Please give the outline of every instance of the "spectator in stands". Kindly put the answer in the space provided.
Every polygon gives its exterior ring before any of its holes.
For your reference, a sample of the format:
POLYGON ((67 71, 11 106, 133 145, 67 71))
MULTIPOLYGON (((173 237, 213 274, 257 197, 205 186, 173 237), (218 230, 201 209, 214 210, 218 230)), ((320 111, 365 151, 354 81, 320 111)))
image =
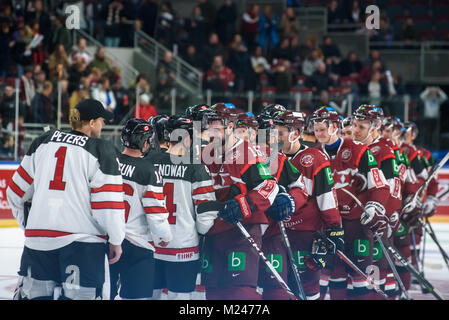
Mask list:
POLYGON ((341 53, 339 47, 335 44, 333 42, 331 37, 329 36, 325 36, 321 48, 321 50, 325 58, 329 58, 331 59, 333 63, 339 63, 341 58, 341 53))
POLYGON ((158 0, 143 0, 140 7, 139 12, 139 18, 143 23, 143 31, 149 35, 153 37, 154 37, 155 27, 157 19, 158 13, 158 0))
MULTIPOLYGON (((15 112, 16 108, 15 95, 15 91, 13 87, 9 85, 5 86, 3 96, 0 101, 0 112, 1 126, 7 130, 12 131, 13 122, 15 122, 15 112)), ((19 115, 24 116, 25 112, 24 106, 19 100, 19 115)))
POLYGON ((318 56, 318 51, 314 48, 310 53, 308 57, 304 60, 302 68, 302 71, 305 76, 311 76, 317 69, 319 65, 323 64, 323 60, 318 56))
POLYGON ((136 103, 136 96, 141 94, 144 93, 150 94, 150 85, 148 81, 147 75, 144 73, 140 73, 136 78, 136 80, 129 86, 128 90, 128 94, 129 104, 133 107, 136 103))
POLYGON ((167 77, 168 85, 173 86, 175 82, 175 78, 176 76, 173 70, 174 69, 173 62, 173 53, 170 51, 166 51, 164 54, 163 60, 159 62, 156 68, 156 77, 160 77, 162 75, 166 75, 167 77))
POLYGON ((381 73, 381 76, 383 72, 381 60, 374 60, 370 66, 365 66, 361 71, 358 78, 358 82, 360 86, 364 87, 367 85, 371 78, 373 73, 377 71, 381 73))
POLYGON ((16 39, 12 48, 11 46, 11 56, 15 63, 17 64, 19 77, 23 73, 23 69, 27 66, 32 66, 33 62, 32 55, 28 53, 30 53, 30 46, 31 38, 27 35, 26 30, 27 30, 24 25, 17 25, 16 39), (27 55, 24 53, 27 52, 27 55))
POLYGON ((78 58, 81 58, 83 62, 87 65, 93 60, 93 58, 90 53, 86 50, 87 43, 85 38, 79 38, 78 41, 76 49, 75 49, 70 53, 69 58, 69 64, 72 65, 80 62, 78 58))
POLYGON ((22 103, 26 106, 26 109, 29 109, 31 105, 32 100, 36 92, 35 89, 35 85, 33 77, 33 70, 32 66, 28 66, 24 68, 24 73, 20 78, 20 94, 19 98, 22 103))
POLYGON ((98 47, 96 52, 95 57, 88 67, 92 68, 95 67, 99 69, 100 70, 102 74, 104 74, 111 70, 111 61, 106 57, 105 52, 105 48, 103 47, 98 47))
POLYGON ((0 14, 0 21, 7 23, 10 27, 12 27, 16 26, 17 22, 17 17, 13 11, 12 10, 11 4, 7 3, 3 5, 3 10, 0 14))
POLYGON ((202 57, 198 54, 195 46, 191 44, 187 47, 186 54, 184 57, 184 60, 191 65, 204 73, 205 69, 204 58, 202 57))
MULTIPOLYGON (((70 99, 68 91, 68 80, 64 79, 63 79, 59 82, 61 83, 60 88, 61 91, 60 96, 61 110, 58 116, 60 119, 62 123, 69 123, 69 117, 70 103, 69 101, 70 99)), ((57 109, 59 98, 58 99, 59 91, 58 85, 57 82, 54 86, 55 89, 52 94, 51 101, 52 99, 52 103, 55 107, 55 111, 57 109)))
POLYGON ((138 14, 138 6, 135 0, 122 0, 123 8, 120 12, 120 21, 119 26, 120 38, 120 42, 119 47, 134 47, 134 37, 132 36, 134 28, 131 22, 135 21, 138 14))
POLYGON ((327 90, 331 87, 332 83, 331 79, 330 79, 328 70, 327 69, 326 64, 322 62, 318 65, 317 69, 311 76, 307 78, 306 82, 306 86, 310 88, 311 88, 314 93, 318 93, 322 91, 323 90, 327 90))
POLYGON ((106 110, 114 113, 114 111, 116 107, 116 102, 114 94, 110 87, 109 83, 110 83, 109 79, 106 77, 102 77, 100 81, 100 86, 92 90, 92 98, 100 101, 103 105, 106 110))
POLYGON ((164 1, 161 5, 160 9, 161 11, 157 18, 155 33, 155 38, 164 45, 168 48, 171 48, 174 42, 175 15, 170 2, 164 1))
POLYGON ((171 108, 171 91, 173 87, 168 83, 168 77, 165 73, 158 78, 155 89, 155 103, 157 106, 159 110, 164 110, 162 111, 167 112, 172 109, 171 108))
POLYGON ((354 24, 361 24, 365 21, 363 21, 364 16, 360 7, 359 0, 353 0, 352 3, 350 10, 348 10, 346 19, 349 23, 354 24))
POLYGON ((257 46, 254 51, 253 55, 251 57, 251 61, 252 67, 255 73, 259 75, 270 72, 270 65, 267 60, 263 54, 262 48, 261 46, 257 46))
POLYGON ((342 77, 350 77, 355 80, 357 79, 362 69, 362 64, 355 53, 353 52, 349 52, 346 59, 342 60, 339 64, 339 75, 342 77))
POLYGON ((52 25, 49 15, 44 11, 43 2, 40 0, 35 0, 32 7, 29 7, 29 9, 25 15, 25 21, 36 21, 38 26, 37 31, 44 36, 43 41, 45 48, 49 43, 52 25))
POLYGON ((256 44, 256 40, 258 32, 259 14, 260 7, 256 3, 249 6, 247 11, 243 14, 241 22, 241 33, 244 40, 247 45, 249 51, 251 51, 255 48, 256 44))
POLYGON ((251 58, 246 47, 243 42, 242 38, 240 34, 236 34, 232 43, 230 52, 228 64, 235 76, 235 88, 237 92, 240 92, 248 90, 254 90, 256 85, 255 80, 255 75, 251 66, 251 58))
POLYGON ((82 58, 83 57, 78 57, 78 62, 74 64, 70 67, 68 71, 69 81, 69 90, 70 92, 74 90, 78 87, 78 85, 80 82, 81 78, 86 77, 90 74, 89 73, 87 68, 87 64, 85 62, 82 58))
POLYGON ((198 0, 198 5, 200 8, 202 13, 210 27, 213 27, 215 22, 216 14, 216 8, 214 4, 211 1, 207 0, 198 0))
POLYGON ((299 33, 300 23, 299 18, 296 16, 295 11, 293 7, 287 7, 282 15, 281 19, 280 28, 280 33, 282 38, 290 38, 299 33))
POLYGON ((193 14, 191 18, 186 20, 186 24, 185 27, 188 34, 189 44, 193 44, 195 46, 199 48, 203 48, 207 44, 209 31, 209 25, 203 15, 199 6, 196 6, 193 11, 193 14))
POLYGON ((235 76, 231 69, 223 65, 223 60, 222 56, 215 56, 211 68, 207 72, 205 76, 206 86, 208 88, 218 92, 225 92, 230 90, 234 85, 234 80, 235 76))
POLYGON ((143 120, 147 121, 150 117, 158 115, 158 113, 155 107, 155 106, 150 103, 151 97, 151 95, 145 93, 140 95, 140 102, 139 106, 135 108, 134 115, 135 118, 143 119, 143 120))
POLYGON ((290 43, 289 38, 284 38, 279 44, 276 48, 273 49, 272 55, 273 59, 283 59, 288 60, 290 57, 291 52, 290 47, 290 43))
POLYGON ((421 121, 421 125, 423 137, 426 144, 431 148, 438 148, 439 144, 438 142, 440 138, 440 107, 442 103, 446 101, 448 97, 444 91, 439 87, 427 86, 425 90, 419 95, 424 104, 424 116, 421 121))
POLYGON ((382 74, 378 71, 376 70, 371 74, 371 78, 369 84, 368 82, 368 86, 369 104, 374 105, 381 105, 382 101, 382 96, 388 95, 388 89, 385 82, 382 78, 382 74))
POLYGON ((123 9, 123 5, 121 1, 115 0, 109 2, 109 4, 107 9, 105 18, 106 22, 105 33, 105 45, 108 47, 118 47, 120 43, 120 19, 121 13, 123 9))
POLYGON ((370 38, 370 41, 375 41, 392 43, 394 36, 394 32, 390 25, 389 25, 388 21, 386 17, 381 17, 380 20, 380 28, 372 38, 370 38))
POLYGON ((290 69, 290 62, 287 60, 279 60, 277 65, 275 67, 275 73, 274 78, 275 80, 276 94, 281 95, 280 99, 276 100, 283 105, 288 105, 289 103, 288 95, 289 95, 293 84, 293 80, 292 73, 290 69))
POLYGON ((63 44, 58 44, 53 52, 49 57, 49 58, 48 66, 50 73, 55 69, 57 65, 62 64, 65 69, 69 69, 69 62, 67 54, 65 48, 63 44))
POLYGON ((265 5, 263 13, 259 17, 259 39, 258 37, 259 45, 263 48, 264 54, 268 53, 274 48, 275 48, 279 41, 278 30, 278 20, 277 16, 273 13, 271 5, 265 5))
POLYGON ((419 41, 419 35, 418 31, 415 26, 412 17, 408 17, 405 21, 400 33, 400 38, 401 40, 406 42, 415 41, 419 41))
POLYGON ((45 84, 46 80, 47 82, 47 77, 45 72, 41 70, 36 74, 35 81, 35 87, 36 93, 40 93, 43 92, 45 84))
POLYGON ((233 0, 225 0, 223 5, 219 9, 216 16, 215 24, 215 28, 219 37, 221 42, 226 45, 230 43, 232 40, 236 31, 237 11, 236 5, 233 0))
POLYGON ((72 45, 72 39, 70 31, 64 25, 65 18, 59 15, 55 15, 53 22, 53 29, 52 27, 49 43, 49 52, 51 53, 61 45, 65 48, 65 52, 70 52, 72 45))
POLYGON ((33 99, 31 107, 32 117, 31 122, 36 123, 40 123, 47 124, 54 123, 55 117, 55 109, 52 103, 51 99, 51 95, 53 91, 53 84, 49 81, 45 81, 42 92, 36 94, 33 99))
POLYGON ((90 86, 91 90, 92 90, 102 85, 100 84, 102 77, 107 76, 103 74, 99 68, 95 67, 91 68, 90 67, 90 72, 88 73, 88 77, 90 82, 90 86))
POLYGON ((224 54, 224 50, 221 44, 220 43, 218 36, 216 33, 212 33, 209 37, 209 42, 208 44, 204 49, 203 51, 205 62, 209 67, 211 65, 215 56, 224 54))
POLYGON ((122 85, 122 82, 120 78, 116 78, 112 83, 111 87, 113 91, 115 97, 116 103, 115 113, 114 117, 115 123, 119 123, 126 115, 129 111, 130 107, 130 103, 128 94, 128 90, 122 85))
POLYGON ((347 100, 342 100, 340 104, 337 103, 329 98, 329 92, 326 90, 322 90, 320 93, 320 99, 318 105, 323 106, 328 106, 332 107, 337 110, 339 114, 344 115, 346 114, 347 100))
POLYGON ((55 68, 53 68, 50 72, 50 78, 49 76, 50 82, 51 80, 56 88, 57 82, 68 79, 68 74, 67 70, 64 66, 63 64, 57 64, 55 68))
POLYGON ((299 42, 299 38, 297 35, 293 35, 291 38, 289 50, 289 59, 291 62, 298 70, 302 60, 301 57, 301 46, 299 42))
POLYGON ((385 61, 381 58, 380 53, 380 51, 375 49, 371 49, 373 50, 370 50, 368 59, 365 61, 364 65, 367 66, 371 66, 375 61, 379 61, 381 65, 381 70, 385 70, 386 69, 386 65, 385 61))
MULTIPOLYGON (((81 101, 85 99, 89 98, 89 90, 83 82, 85 81, 81 80, 80 84, 79 85, 76 90, 73 91, 69 99, 69 108, 70 110, 74 109, 77 104, 81 101)), ((88 78, 83 78, 83 79, 87 79, 88 78)))
POLYGON ((0 77, 5 78, 7 75, 11 60, 11 48, 15 45, 10 31, 9 23, 1 23, 0 44, 0 77))
POLYGON ((327 23, 330 24, 338 24, 342 23, 344 18, 340 8, 339 8, 337 0, 331 0, 328 5, 327 16, 328 18, 327 23))

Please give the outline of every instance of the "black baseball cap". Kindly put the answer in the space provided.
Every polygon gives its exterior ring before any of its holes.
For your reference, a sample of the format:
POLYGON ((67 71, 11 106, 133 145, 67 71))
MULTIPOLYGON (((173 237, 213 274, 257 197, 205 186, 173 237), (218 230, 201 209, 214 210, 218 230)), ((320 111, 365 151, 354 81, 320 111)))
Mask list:
POLYGON ((77 104, 75 108, 79 111, 80 115, 80 120, 85 120, 90 121, 88 120, 96 119, 101 117, 109 121, 113 119, 113 113, 106 110, 101 102, 97 100, 93 99, 85 99, 77 104))

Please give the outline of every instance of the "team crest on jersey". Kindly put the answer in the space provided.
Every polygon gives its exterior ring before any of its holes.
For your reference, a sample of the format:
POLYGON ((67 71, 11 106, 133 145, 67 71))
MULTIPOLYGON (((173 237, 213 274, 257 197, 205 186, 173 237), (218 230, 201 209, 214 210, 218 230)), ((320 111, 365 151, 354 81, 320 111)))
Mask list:
POLYGON ((373 154, 373 155, 377 155, 380 151, 381 147, 379 146, 375 146, 371 148, 370 149, 373 154))
POLYGON ((342 160, 346 162, 350 160, 352 156, 352 153, 350 149, 349 148, 345 148, 344 150, 343 148, 342 155, 342 160))
POLYGON ((305 167, 309 167, 313 165, 314 157, 313 155, 307 154, 302 157, 300 161, 301 165, 303 165, 305 167))

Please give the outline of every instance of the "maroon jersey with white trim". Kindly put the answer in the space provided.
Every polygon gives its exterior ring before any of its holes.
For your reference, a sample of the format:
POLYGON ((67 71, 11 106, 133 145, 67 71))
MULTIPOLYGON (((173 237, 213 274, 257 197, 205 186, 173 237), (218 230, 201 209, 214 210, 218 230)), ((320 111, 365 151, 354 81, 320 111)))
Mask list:
POLYGON ((34 140, 18 169, 14 175, 7 190, 7 195, 14 216, 18 221, 20 226, 25 229, 25 246, 37 250, 52 250, 60 248, 75 241, 86 242, 100 242, 105 243, 107 238, 111 244, 120 245, 125 237, 124 207, 121 176, 115 147, 109 142, 95 138, 91 138, 77 131, 73 131, 69 133, 57 130, 51 130, 34 140), (32 199, 32 204, 26 223, 24 213, 24 202, 32 199))
MULTIPOLYGON (((251 201, 253 208, 251 216, 242 220, 242 224, 253 224, 268 223, 265 212, 272 204, 278 192, 279 188, 263 158, 263 154, 252 145, 243 140, 238 140, 233 147, 226 151, 221 163, 215 163, 208 166, 214 181, 214 187, 216 195, 218 201, 224 202, 236 196, 234 191, 231 192, 232 185, 238 188, 240 193, 245 194, 251 201)), ((211 234, 219 233, 235 227, 220 219, 216 219, 214 225, 208 233, 211 234)))
MULTIPOLYGON (((417 146, 419 153, 424 164, 428 171, 429 173, 432 168, 434 164, 431 152, 423 147, 417 146)), ((435 176, 430 180, 427 190, 427 195, 431 195, 436 197, 438 192, 439 186, 438 181, 435 174, 435 176)))

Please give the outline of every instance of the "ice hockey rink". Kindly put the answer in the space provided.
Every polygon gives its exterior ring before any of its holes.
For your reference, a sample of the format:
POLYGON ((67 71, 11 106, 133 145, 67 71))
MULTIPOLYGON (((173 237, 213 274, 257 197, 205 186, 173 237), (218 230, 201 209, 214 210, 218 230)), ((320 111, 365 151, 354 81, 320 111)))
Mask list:
MULTIPOLYGON (((0 228, 0 300, 8 300, 12 299, 14 289, 17 283, 18 277, 17 272, 19 267, 24 241, 23 231, 16 227, 9 227, 5 228, 0 228)), ((426 240, 424 267, 425 278, 449 300, 449 269, 445 264, 437 247, 430 237, 427 235, 426 240)), ((432 222, 432 226, 441 245, 449 254, 449 222, 432 222)), ((431 294, 423 294, 419 285, 413 284, 409 292, 411 297, 416 300, 436 300, 431 294)))

